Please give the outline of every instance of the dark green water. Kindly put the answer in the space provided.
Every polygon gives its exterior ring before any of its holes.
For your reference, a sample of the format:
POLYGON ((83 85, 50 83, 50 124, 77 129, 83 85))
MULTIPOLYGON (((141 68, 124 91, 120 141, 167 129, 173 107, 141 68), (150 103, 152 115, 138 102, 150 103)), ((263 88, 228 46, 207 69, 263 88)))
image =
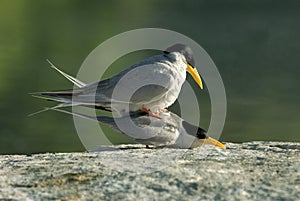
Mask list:
MULTIPOLYGON (((219 69, 225 85, 228 103, 228 110, 226 124, 221 139, 225 141, 240 142, 254 140, 300 141, 299 129, 300 125, 299 103, 300 99, 299 64, 300 42, 300 1, 282 1, 260 0, 244 1, 232 0, 228 2, 211 0, 180 3, 179 1, 110 1, 106 3, 98 1, 52 1, 16 1, 2 0, 0 4, 0 109, 0 153, 21 153, 61 151, 79 151, 83 149, 75 130, 71 116, 54 112, 48 112, 32 117, 26 115, 53 104, 35 99, 27 94, 34 91, 72 88, 70 84, 52 70, 46 62, 47 57, 69 74, 75 75, 84 59, 97 45, 116 34, 136 28, 156 27, 170 29, 186 35, 200 44, 210 55, 219 69)), ((136 53, 117 61, 105 75, 107 77, 146 57, 147 53, 136 53)), ((199 93, 201 112, 201 127, 208 128, 210 115, 208 92, 205 90, 199 93)), ((125 142, 115 134, 110 137, 116 142, 125 142)), ((170 109, 176 110, 176 105, 170 109)))

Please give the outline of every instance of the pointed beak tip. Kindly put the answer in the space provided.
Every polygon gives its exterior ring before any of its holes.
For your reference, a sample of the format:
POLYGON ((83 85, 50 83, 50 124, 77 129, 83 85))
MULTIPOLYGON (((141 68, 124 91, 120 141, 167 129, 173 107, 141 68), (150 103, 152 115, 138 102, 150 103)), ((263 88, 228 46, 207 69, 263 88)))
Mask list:
POLYGON ((202 84, 200 86, 201 91, 202 89, 203 91, 203 87, 204 88, 202 84))
POLYGON ((215 138, 208 137, 208 138, 200 140, 201 141, 205 144, 209 144, 219 147, 219 148, 226 149, 226 146, 222 143, 214 139, 215 138))
POLYGON ((226 149, 226 146, 224 144, 220 143, 215 145, 219 147, 222 149, 226 149))
POLYGON ((226 149, 226 146, 222 143, 216 140, 215 141, 215 142, 211 143, 215 145, 213 146, 216 146, 222 149, 226 149))

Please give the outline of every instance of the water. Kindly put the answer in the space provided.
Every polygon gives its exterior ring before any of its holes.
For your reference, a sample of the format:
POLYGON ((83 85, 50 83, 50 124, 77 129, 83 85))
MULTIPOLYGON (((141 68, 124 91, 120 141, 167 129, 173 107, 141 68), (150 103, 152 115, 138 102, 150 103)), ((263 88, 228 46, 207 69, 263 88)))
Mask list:
MULTIPOLYGON (((47 66, 47 58, 69 73, 75 75, 85 57, 100 43, 112 36, 135 28, 156 27, 170 29, 184 34, 198 42, 210 55, 219 69, 225 85, 228 101, 227 120, 221 140, 239 142, 255 140, 300 141, 299 128, 299 77, 300 70, 298 62, 300 47, 299 6, 297 1, 254 1, 244 2, 234 0, 227 3, 220 1, 201 1, 192 4, 173 1, 131 2, 90 2, 84 5, 80 2, 58 1, 20 1, 16 2, 2 1, 0 24, 0 90, 1 94, 0 111, 0 153, 25 153, 55 151, 79 151, 83 149, 75 130, 71 117, 54 112, 49 112, 30 118, 26 116, 52 103, 34 99, 28 95, 29 92, 53 89, 65 89, 73 87, 47 66)), ((104 76, 109 77, 130 65, 146 57, 148 53, 136 53, 115 63, 112 69, 104 76)), ((199 103, 201 110, 201 127, 208 128, 210 115, 208 91, 199 92, 199 103)), ((114 133, 110 138, 115 142, 127 142, 114 133)), ((178 111, 176 104, 171 110, 178 111)))

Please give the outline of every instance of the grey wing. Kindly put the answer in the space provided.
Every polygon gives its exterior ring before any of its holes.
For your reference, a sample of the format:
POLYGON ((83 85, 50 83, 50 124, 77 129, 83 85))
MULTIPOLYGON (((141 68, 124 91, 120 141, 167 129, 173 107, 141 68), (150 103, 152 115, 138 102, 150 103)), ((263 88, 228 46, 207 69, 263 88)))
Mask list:
POLYGON ((75 94, 79 100, 84 101, 108 102, 114 101, 127 103, 131 101, 135 103, 147 102, 150 100, 156 100, 161 98, 167 92, 171 85, 174 78, 172 72, 171 72, 167 63, 164 63, 165 59, 164 55, 159 55, 147 59, 138 63, 123 71, 111 78, 97 82, 89 84, 79 89, 75 94))
POLYGON ((125 103, 117 100, 113 100, 111 96, 116 82, 117 77, 113 77, 111 78, 89 84, 84 87, 77 89, 73 90, 73 100, 77 101, 78 102, 91 102, 96 104, 116 102, 125 103))
POLYGON ((134 92, 130 100, 134 103, 141 103, 139 104, 145 103, 163 98, 164 94, 166 94, 168 90, 167 88, 159 85, 149 84, 151 85, 147 85, 140 88, 138 90, 134 92))
POLYGON ((166 66, 166 64, 160 63, 153 63, 155 64, 140 66, 136 68, 132 69, 122 76, 119 81, 115 83, 114 90, 111 97, 116 100, 125 101, 125 102, 129 101, 136 104, 139 104, 152 101, 157 100, 163 97, 169 89, 172 84, 173 77, 169 70, 166 66))

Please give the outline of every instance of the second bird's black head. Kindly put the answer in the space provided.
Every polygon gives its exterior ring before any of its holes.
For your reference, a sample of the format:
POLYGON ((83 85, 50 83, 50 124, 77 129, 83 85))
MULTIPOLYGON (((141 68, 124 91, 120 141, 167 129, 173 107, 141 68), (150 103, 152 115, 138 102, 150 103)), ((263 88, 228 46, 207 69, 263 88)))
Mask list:
POLYGON ((182 123, 183 128, 185 129, 188 134, 196 137, 199 139, 205 139, 209 136, 206 135, 206 131, 203 129, 197 126, 195 126, 183 120, 182 123))
POLYGON ((175 52, 179 52, 184 55, 186 60, 190 65, 194 67, 195 65, 195 63, 192 50, 189 46, 182 44, 177 44, 173 45, 167 48, 167 49, 163 52, 167 54, 168 53, 175 52))

